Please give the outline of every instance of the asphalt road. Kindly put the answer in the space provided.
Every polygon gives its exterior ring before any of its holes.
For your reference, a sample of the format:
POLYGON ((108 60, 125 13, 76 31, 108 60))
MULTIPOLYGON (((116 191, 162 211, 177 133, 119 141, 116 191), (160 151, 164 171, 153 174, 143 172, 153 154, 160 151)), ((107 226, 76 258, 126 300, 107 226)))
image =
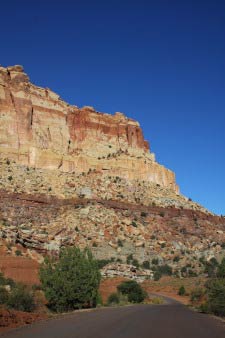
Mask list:
POLYGON ((11 331, 2 335, 3 337, 12 338, 121 338, 215 338, 225 338, 225 324, 221 321, 206 315, 193 312, 184 306, 171 300, 167 305, 138 305, 126 307, 98 309, 90 312, 80 312, 33 324, 33 325, 11 331))

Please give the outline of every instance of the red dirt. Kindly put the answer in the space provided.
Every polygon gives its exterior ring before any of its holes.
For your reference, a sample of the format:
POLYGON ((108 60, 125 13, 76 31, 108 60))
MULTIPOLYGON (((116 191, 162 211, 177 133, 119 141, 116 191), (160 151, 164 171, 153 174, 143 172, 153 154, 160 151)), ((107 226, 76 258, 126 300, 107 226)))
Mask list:
POLYGON ((38 274, 39 264, 35 261, 31 259, 24 257, 16 257, 5 255, 7 256, 1 255, 0 258, 0 270, 4 275, 5 277, 10 278, 18 282, 21 282, 28 285, 37 284, 41 283, 39 281, 38 274))
POLYGON ((21 311, 9 310, 2 308, 0 310, 0 332, 2 332, 8 330, 8 329, 26 325, 42 319, 47 318, 47 314, 31 313, 23 312, 21 311))

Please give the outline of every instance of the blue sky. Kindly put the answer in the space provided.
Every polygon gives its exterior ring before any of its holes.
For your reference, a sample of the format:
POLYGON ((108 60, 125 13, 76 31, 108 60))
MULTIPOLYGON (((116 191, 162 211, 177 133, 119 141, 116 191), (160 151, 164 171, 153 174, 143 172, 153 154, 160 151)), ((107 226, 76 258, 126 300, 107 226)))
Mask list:
POLYGON ((54 0, 24 1, 8 0, 1 3, 0 33, 0 63, 4 66, 18 64, 22 64, 33 82, 41 86, 48 87, 57 92, 68 102, 79 106, 88 105, 94 106, 98 111, 113 113, 118 110, 139 121, 158 161, 174 171, 182 193, 203 205, 217 214, 225 214, 225 23, 225 1, 212 0, 208 1, 194 0, 116 1, 54 0))

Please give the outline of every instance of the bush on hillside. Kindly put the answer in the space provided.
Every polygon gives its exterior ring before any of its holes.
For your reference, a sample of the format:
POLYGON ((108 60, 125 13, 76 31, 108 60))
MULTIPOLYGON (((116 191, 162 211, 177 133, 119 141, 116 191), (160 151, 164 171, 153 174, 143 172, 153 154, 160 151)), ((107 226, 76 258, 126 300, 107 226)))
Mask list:
POLYGON ((97 260, 97 264, 99 269, 101 269, 108 264, 114 262, 115 259, 112 257, 109 259, 101 259, 97 260))
POLYGON ((197 287, 191 291, 190 299, 192 304, 199 304, 203 300, 205 293, 204 289, 200 287, 197 287))
POLYGON ((158 270, 161 274, 162 275, 167 275, 171 276, 172 274, 172 270, 171 266, 170 266, 166 264, 164 265, 158 266, 158 270))
POLYGON ((9 292, 7 301, 6 302, 7 306, 9 307, 20 311, 31 312, 34 310, 35 306, 33 294, 28 290, 27 290, 25 286, 21 284, 21 285, 18 284, 17 286, 13 288, 11 292, 9 292))
POLYGON ((0 287, 0 304, 6 304, 8 299, 9 294, 7 290, 3 287, 0 287))
POLYGON ((218 267, 217 272, 217 277, 220 278, 225 278, 225 257, 224 257, 218 267))
POLYGON ((0 304, 2 304, 14 309, 27 312, 31 312, 34 310, 35 306, 33 294, 32 292, 28 290, 28 288, 24 285, 23 284, 14 282, 13 280, 9 278, 5 278, 3 274, 1 272, 0 274, 0 304), (9 286, 10 288, 6 288, 6 286, 9 286))
POLYGON ((119 295, 118 293, 114 293, 110 294, 107 300, 107 304, 110 305, 112 305, 119 304, 120 300, 119 295))
POLYGON ((16 283, 10 278, 6 278, 3 274, 3 273, 0 272, 0 286, 10 285, 8 286, 12 287, 15 286, 16 283))
POLYGON ((154 272, 153 278, 155 282, 156 281, 160 280, 160 279, 162 276, 161 272, 157 270, 154 272))
POLYGON ((58 312, 67 311, 80 308, 96 306, 98 295, 98 291, 100 280, 100 272, 96 260, 94 259, 90 250, 86 249, 82 251, 78 248, 70 247, 62 250, 58 260, 51 258, 46 259, 40 270, 40 278, 43 290, 48 301, 48 304, 51 309, 58 312))
POLYGON ((182 296, 186 294, 186 291, 184 286, 183 285, 179 288, 178 295, 182 296))
POLYGON ((150 262, 148 261, 143 261, 142 266, 144 269, 150 269, 150 262))
POLYGON ((207 282, 206 285, 207 302, 206 303, 207 307, 207 311, 219 316, 225 316, 225 278, 220 278, 222 279, 213 279, 207 282))
POLYGON ((117 287, 118 291, 119 292, 124 295, 127 295, 128 299, 129 302, 134 303, 139 303, 143 302, 147 295, 146 293, 140 285, 135 281, 127 281, 123 282, 117 287))
MULTIPOLYGON (((220 264, 215 264, 213 265, 217 266, 216 274, 214 271, 214 278, 209 279, 205 285, 206 289, 206 295, 207 299, 205 303, 201 305, 201 309, 203 312, 207 312, 212 313, 219 316, 225 316, 225 258, 223 258, 220 264)), ((212 263, 216 263, 215 261, 212 263)))

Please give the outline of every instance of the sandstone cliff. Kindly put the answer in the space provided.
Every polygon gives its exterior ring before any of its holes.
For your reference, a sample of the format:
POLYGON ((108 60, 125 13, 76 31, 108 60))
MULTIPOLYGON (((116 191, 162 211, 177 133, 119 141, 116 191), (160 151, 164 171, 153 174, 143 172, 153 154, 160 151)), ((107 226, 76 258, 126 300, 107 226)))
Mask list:
POLYGON ((120 113, 113 115, 99 113, 90 107, 79 108, 65 103, 54 93, 48 89, 42 89, 30 83, 21 66, 15 66, 6 68, 0 67, 0 244, 6 242, 9 255, 15 255, 17 246, 21 245, 24 249, 23 255, 40 259, 45 252, 58 253, 61 247, 68 245, 89 246, 96 257, 125 262, 130 255, 141 262, 155 258, 162 264, 167 263, 171 265, 178 275, 188 267, 197 273, 203 272, 202 257, 209 260, 213 257, 220 259, 225 253, 225 218, 213 215, 203 207, 179 194, 173 173, 156 162, 143 135, 139 124, 120 113))
POLYGON ((0 153, 14 160, 18 163, 38 168, 55 169, 66 172, 73 172, 77 173, 86 172, 93 168, 99 172, 106 171, 110 174, 130 179, 141 179, 147 181, 154 182, 178 192, 174 173, 156 162, 154 158, 154 154, 150 153, 148 142, 144 140, 142 131, 138 123, 118 112, 113 115, 97 112, 91 107, 84 107, 80 109, 75 106, 71 106, 66 103, 56 94, 49 89, 40 88, 30 83, 28 77, 20 65, 6 68, 0 67, 0 153))

